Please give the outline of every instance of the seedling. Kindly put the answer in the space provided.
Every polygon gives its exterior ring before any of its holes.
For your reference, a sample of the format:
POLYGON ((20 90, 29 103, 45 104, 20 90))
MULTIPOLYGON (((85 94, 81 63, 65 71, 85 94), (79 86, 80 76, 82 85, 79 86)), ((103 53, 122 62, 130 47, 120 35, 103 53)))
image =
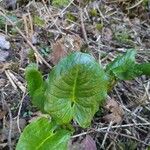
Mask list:
POLYGON ((33 122, 26 127, 23 132, 20 138, 16 148, 18 150, 34 150, 32 149, 43 150, 47 149, 54 150, 67 150, 67 144, 73 132, 71 125, 72 120, 78 123, 82 128, 86 128, 90 125, 94 115, 99 109, 99 107, 102 107, 108 93, 118 81, 123 80, 130 80, 142 75, 146 75, 150 76, 150 63, 144 63, 140 64, 136 63, 135 58, 136 50, 130 50, 123 55, 118 56, 114 61, 107 65, 105 69, 102 68, 91 55, 79 52, 75 52, 64 58, 51 70, 46 80, 43 80, 42 75, 38 70, 37 66, 34 63, 28 66, 25 73, 25 77, 27 81, 29 93, 31 97, 32 103, 40 109, 44 113, 48 114, 48 118, 43 117, 33 122))

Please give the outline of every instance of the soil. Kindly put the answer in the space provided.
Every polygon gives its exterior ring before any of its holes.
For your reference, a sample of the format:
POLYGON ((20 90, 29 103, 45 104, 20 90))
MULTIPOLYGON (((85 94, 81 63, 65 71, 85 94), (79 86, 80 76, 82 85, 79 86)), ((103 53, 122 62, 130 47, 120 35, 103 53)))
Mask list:
MULTIPOLYGON (((12 4, 4 0, 0 2, 0 35, 4 36, 6 40, 2 45, 6 44, 6 42, 10 42, 10 47, 0 47, 0 134, 0 149, 15 149, 19 137, 25 126, 35 118, 42 115, 37 108, 31 104, 24 75, 25 68, 31 63, 34 62, 38 64, 39 68, 42 72, 45 78, 50 71, 52 67, 56 65, 61 58, 66 56, 69 52, 76 51, 80 51, 89 53, 95 57, 104 67, 110 62, 119 54, 123 54, 129 49, 136 49, 137 53, 136 61, 141 62, 150 62, 150 2, 146 0, 141 1, 121 0, 97 0, 82 2, 76 0, 72 1, 66 6, 57 7, 48 2, 32 1, 15 1, 11 0, 12 4)), ((74 137, 70 145, 70 150, 81 149, 86 134, 80 135, 80 133, 87 133, 90 137, 89 139, 95 142, 97 149, 132 150, 146 150, 150 149, 150 77, 143 76, 131 81, 120 81, 110 93, 108 100, 114 100, 118 103, 112 106, 122 111, 121 117, 113 125, 108 115, 115 112, 106 105, 95 115, 90 128, 86 129, 81 129, 78 125, 74 124, 75 130, 74 137), (119 125, 127 125, 127 127, 122 127, 119 125), (105 129, 98 132, 101 127, 105 129)), ((93 145, 92 150, 96 149, 93 145)))

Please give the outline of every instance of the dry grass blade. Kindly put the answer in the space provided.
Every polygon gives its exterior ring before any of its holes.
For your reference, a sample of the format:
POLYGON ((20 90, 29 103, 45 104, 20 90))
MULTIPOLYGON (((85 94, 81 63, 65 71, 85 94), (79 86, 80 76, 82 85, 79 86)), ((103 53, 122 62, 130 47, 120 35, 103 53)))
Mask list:
MULTIPOLYGON (((10 70, 6 70, 5 72, 13 86, 16 84, 24 94, 25 90, 26 92, 26 89, 23 85, 13 74, 13 73, 10 72, 10 70)), ((14 88, 16 88, 15 86, 14 88)))
POLYGON ((0 10, 0 15, 1 15, 9 22, 13 25, 13 26, 18 32, 25 40, 28 44, 35 52, 40 59, 41 59, 43 63, 45 63, 46 66, 47 64, 47 67, 52 68, 40 54, 36 48, 34 45, 33 47, 33 45, 23 33, 10 19, 1 11, 0 10))

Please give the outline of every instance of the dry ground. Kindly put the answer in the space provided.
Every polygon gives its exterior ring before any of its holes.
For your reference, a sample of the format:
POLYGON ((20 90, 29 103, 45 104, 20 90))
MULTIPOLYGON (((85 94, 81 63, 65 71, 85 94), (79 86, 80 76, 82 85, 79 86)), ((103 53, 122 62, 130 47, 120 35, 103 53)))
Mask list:
MULTIPOLYGON (((89 53, 95 57, 104 67, 118 55, 123 53, 128 49, 132 48, 137 50, 137 62, 150 62, 150 2, 145 0, 123 0, 96 0, 92 2, 73 0, 66 6, 62 7, 55 7, 43 1, 40 2, 30 1, 19 2, 19 5, 15 8, 16 3, 8 5, 5 1, 0 1, 0 35, 5 36, 7 41, 10 43, 10 47, 5 49, 0 48, 0 149, 14 149, 19 136, 23 128, 34 118, 41 115, 35 107, 31 105, 26 87, 26 83, 24 77, 24 71, 26 67, 30 62, 37 62, 45 77, 51 68, 58 62, 60 58, 68 54, 68 52, 78 50, 89 53)), ((76 131, 72 139, 71 149, 82 149, 82 141, 86 135, 90 135, 96 143, 97 149, 130 150, 146 150, 150 144, 150 78, 143 76, 132 81, 121 82, 117 84, 111 93, 109 93, 109 99, 113 100, 118 103, 114 107, 120 109, 121 114, 115 116, 115 120, 116 124, 113 124, 110 118, 103 118, 112 112, 106 105, 100 112, 98 112, 92 122, 92 126, 84 130, 75 125, 76 131)))

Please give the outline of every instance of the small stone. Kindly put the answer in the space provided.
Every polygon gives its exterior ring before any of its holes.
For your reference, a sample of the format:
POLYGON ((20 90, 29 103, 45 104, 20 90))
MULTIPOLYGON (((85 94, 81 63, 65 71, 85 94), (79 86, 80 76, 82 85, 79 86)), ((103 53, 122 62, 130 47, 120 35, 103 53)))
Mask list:
POLYGON ((37 44, 38 42, 38 34, 36 33, 35 32, 32 36, 32 44, 37 44))
POLYGON ((9 56, 9 52, 0 50, 0 62, 2 62, 6 61, 7 57, 9 56))
POLYGON ((6 40, 5 36, 1 35, 0 36, 0 48, 3 49, 8 49, 6 50, 10 49, 10 42, 6 40))

